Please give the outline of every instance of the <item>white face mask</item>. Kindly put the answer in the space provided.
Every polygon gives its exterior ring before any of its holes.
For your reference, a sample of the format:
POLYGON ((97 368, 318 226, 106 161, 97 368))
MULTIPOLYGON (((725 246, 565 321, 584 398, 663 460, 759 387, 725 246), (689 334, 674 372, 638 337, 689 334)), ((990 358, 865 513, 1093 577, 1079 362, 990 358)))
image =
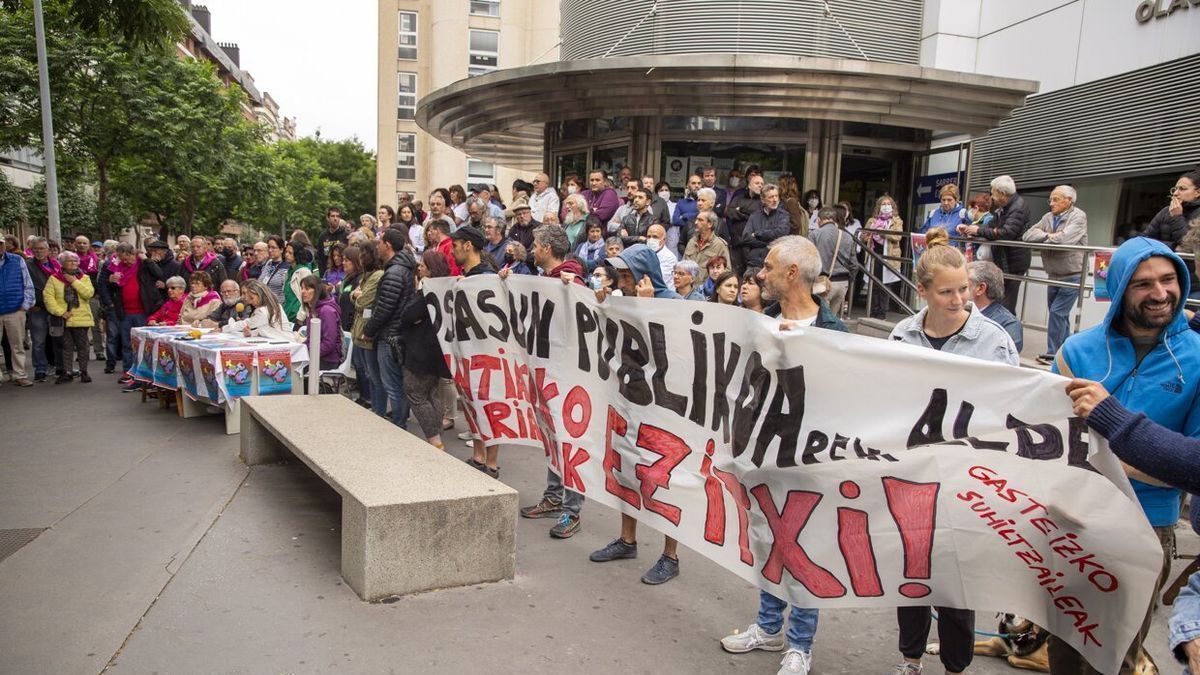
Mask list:
POLYGON ((574 185, 568 185, 567 190, 568 194, 573 195, 578 193, 578 187, 574 185))
POLYGON ((893 206, 889 204, 885 204, 880 207, 880 213, 883 215, 891 215, 893 211, 893 206))
POLYGON ((658 196, 665 201, 669 201, 672 194, 668 191, 658 191, 658 196))
POLYGON ((740 179, 736 177, 731 177, 728 181, 729 186, 733 188, 739 187, 740 183, 740 179))
POLYGON ((806 202, 810 209, 816 209, 820 203, 818 199, 810 199, 806 202))
POLYGON ((657 252, 661 249, 663 244, 662 241, 656 238, 647 238, 646 242, 645 242, 648 247, 657 252))

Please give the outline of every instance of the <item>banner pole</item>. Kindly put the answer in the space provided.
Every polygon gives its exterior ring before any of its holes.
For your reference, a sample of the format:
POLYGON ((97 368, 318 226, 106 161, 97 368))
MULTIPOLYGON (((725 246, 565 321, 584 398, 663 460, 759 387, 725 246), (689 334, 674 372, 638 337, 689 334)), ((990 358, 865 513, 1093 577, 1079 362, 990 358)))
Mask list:
POLYGON ((309 361, 308 372, 308 393, 312 396, 317 396, 319 391, 320 351, 321 320, 315 317, 310 320, 308 338, 309 361))

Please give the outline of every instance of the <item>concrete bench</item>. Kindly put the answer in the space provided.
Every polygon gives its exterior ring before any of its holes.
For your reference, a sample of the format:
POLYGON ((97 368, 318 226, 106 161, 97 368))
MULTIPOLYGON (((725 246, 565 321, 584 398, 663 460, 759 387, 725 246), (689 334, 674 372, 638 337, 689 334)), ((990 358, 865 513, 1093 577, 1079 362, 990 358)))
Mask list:
POLYGON ((241 398, 240 458, 248 465, 273 463, 295 455, 342 496, 341 569, 345 581, 366 601, 435 589, 512 579, 515 571, 515 539, 518 493, 339 395, 257 396, 241 398))

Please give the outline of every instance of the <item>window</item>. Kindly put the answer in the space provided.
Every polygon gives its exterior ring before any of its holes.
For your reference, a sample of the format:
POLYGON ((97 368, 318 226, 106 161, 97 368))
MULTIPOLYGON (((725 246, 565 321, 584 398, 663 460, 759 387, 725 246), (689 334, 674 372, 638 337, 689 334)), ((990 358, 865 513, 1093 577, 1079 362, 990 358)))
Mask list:
POLYGON ((416 144, 416 133, 398 133, 397 158, 397 180, 402 180, 411 181, 416 180, 415 158, 416 144))
POLYGON ((479 183, 484 183, 491 184, 495 182, 495 165, 468 157, 467 166, 467 184, 472 185, 479 183))
POLYGON ((399 12, 398 19, 398 59, 417 60, 417 12, 399 12))
POLYGON ((469 34, 469 64, 468 73, 470 77, 495 70, 498 66, 499 33, 495 31, 471 30, 469 34))
POLYGON ((497 17, 500 15, 500 4, 499 0, 470 0, 470 14, 497 17))
POLYGON ((415 120, 415 115, 417 96, 417 74, 412 72, 399 72, 398 77, 398 103, 397 120, 415 120))

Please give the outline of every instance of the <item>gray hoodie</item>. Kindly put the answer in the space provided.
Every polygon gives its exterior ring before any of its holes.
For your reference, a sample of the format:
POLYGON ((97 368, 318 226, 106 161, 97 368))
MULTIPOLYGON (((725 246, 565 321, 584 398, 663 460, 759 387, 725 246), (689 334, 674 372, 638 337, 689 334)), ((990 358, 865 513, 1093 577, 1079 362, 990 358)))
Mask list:
MULTIPOLYGON (((960 332, 949 339, 940 351, 996 362, 1003 362, 1017 367, 1020 362, 1020 355, 1011 337, 1001 326, 984 316, 972 303, 969 317, 960 332)), ((933 348, 923 331, 923 323, 928 310, 927 306, 916 314, 902 321, 895 326, 890 336, 892 340, 928 348, 933 348)))

